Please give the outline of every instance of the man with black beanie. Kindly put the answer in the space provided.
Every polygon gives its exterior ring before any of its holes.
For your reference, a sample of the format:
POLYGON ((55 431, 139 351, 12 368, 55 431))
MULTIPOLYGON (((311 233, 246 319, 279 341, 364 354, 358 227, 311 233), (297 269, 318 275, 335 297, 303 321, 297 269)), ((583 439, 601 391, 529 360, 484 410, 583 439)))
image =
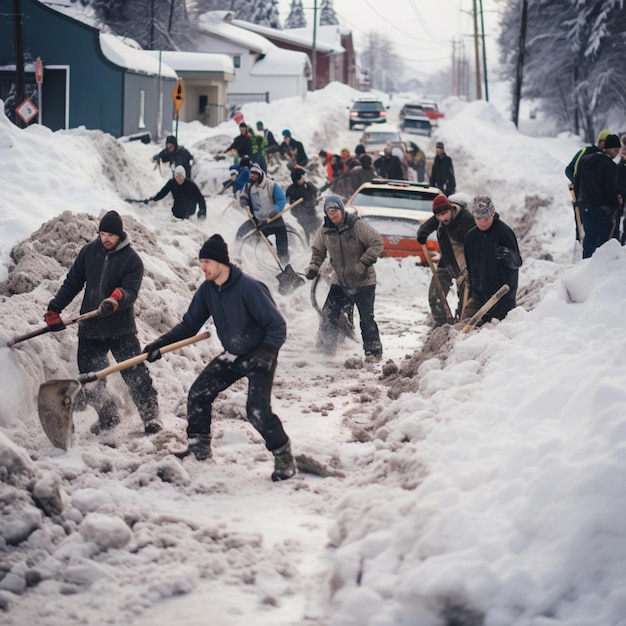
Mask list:
POLYGON ((249 381, 246 409, 248 420, 264 439, 266 447, 274 456, 275 466, 271 477, 274 482, 292 478, 296 471, 289 440, 278 417, 271 410, 271 394, 278 353, 286 338, 286 322, 277 308, 268 288, 230 263, 227 245, 218 233, 205 242, 199 253, 200 266, 206 279, 198 289, 180 323, 144 348, 150 363, 161 357, 160 348, 196 334, 211 315, 224 350, 206 366, 190 388, 187 401, 187 433, 189 444, 187 450, 176 455, 182 458, 192 455, 200 462, 211 457, 211 434, 212 404, 218 394, 243 377, 249 381))
MULTIPOLYGON (((85 290, 80 312, 82 314, 98 309, 99 316, 79 322, 77 359, 80 374, 94 372, 109 367, 108 352, 119 362, 140 354, 134 311, 134 305, 143 277, 144 269, 141 259, 131 246, 129 235, 125 233, 120 215, 115 211, 109 211, 102 218, 98 227, 98 237, 80 250, 56 296, 51 300, 44 318, 51 330, 58 331, 65 328, 59 314, 85 286, 85 290)), ((157 395, 145 364, 141 363, 120 372, 143 421, 146 434, 154 434, 161 430, 157 395)), ((98 420, 91 428, 94 435, 114 427, 120 420, 114 396, 107 392, 105 378, 81 388, 75 407, 80 410, 91 404, 98 414, 98 420)))
POLYGON ((179 165, 184 167, 186 178, 191 179, 191 169, 194 159, 191 153, 182 145, 178 145, 176 137, 173 134, 166 137, 166 147, 153 157, 153 161, 157 162, 159 161, 169 163, 172 171, 179 165))
POLYGON ((305 170, 299 167, 295 167, 291 173, 292 184, 286 190, 285 194, 288 202, 292 204, 302 198, 302 202, 291 210, 292 213, 303 229, 308 242, 322 223, 322 219, 318 214, 316 206, 317 204, 318 190, 313 184, 305 179, 305 170))

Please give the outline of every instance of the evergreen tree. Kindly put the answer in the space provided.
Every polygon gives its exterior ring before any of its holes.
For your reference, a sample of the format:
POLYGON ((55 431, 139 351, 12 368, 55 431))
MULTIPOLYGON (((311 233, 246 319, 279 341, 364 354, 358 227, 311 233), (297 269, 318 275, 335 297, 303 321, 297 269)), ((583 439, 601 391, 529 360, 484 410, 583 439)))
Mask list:
POLYGON ((285 25, 286 29, 302 28, 306 27, 307 24, 302 3, 302 0, 291 0, 290 12, 286 20, 285 25))
POLYGON ((339 25, 338 19, 334 9, 332 0, 322 0, 320 7, 320 15, 319 22, 320 26, 325 25, 339 25))

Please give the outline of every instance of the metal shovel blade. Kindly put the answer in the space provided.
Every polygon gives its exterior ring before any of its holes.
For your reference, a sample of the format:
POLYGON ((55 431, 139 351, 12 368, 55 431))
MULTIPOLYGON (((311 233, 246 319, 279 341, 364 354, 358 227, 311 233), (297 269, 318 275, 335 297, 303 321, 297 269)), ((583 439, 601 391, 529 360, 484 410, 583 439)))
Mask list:
POLYGON ((38 400, 38 411, 41 424, 45 433, 54 446, 64 450, 68 449, 73 431, 73 423, 72 414, 73 402, 81 386, 77 380, 73 379, 57 380, 45 382, 40 386, 38 400))
POLYGON ((277 277, 279 284, 278 290, 281 295, 288 295, 305 283, 304 279, 296 273, 292 266, 288 264, 281 273, 277 275, 277 277))

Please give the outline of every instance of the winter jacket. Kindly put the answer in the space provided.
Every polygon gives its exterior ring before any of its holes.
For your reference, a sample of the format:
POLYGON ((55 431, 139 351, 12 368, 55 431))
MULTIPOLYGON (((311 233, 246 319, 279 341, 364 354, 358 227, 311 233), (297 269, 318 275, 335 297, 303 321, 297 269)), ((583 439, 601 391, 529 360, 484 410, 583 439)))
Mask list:
POLYGON ((582 157, 591 154, 602 151, 595 145, 590 145, 579 150, 572 159, 565 169, 565 174, 570 181, 572 183, 576 184, 576 178, 578 175, 578 168, 582 157))
POLYGON ((371 182, 375 176, 375 170, 371 167, 365 168, 360 165, 353 168, 350 172, 350 176, 352 188, 352 194, 363 184, 367 182, 371 182))
POLYGON ((291 184, 286 190, 285 193, 287 201, 291 204, 302 198, 303 200, 294 210, 301 208, 315 211, 316 209, 318 192, 316 187, 310 182, 307 181, 300 185, 296 183, 291 184))
POLYGON ((311 244, 312 252, 310 263, 305 271, 314 270, 318 271, 325 260, 327 253, 339 284, 348 289, 357 289, 376 284, 376 273, 373 265, 383 253, 384 245, 381 235, 369 224, 354 214, 344 212, 344 221, 341 226, 337 227, 325 216, 323 225, 318 229, 311 244))
POLYGON ((236 150, 239 158, 243 158, 245 156, 250 156, 252 153, 252 139, 251 134, 247 133, 245 134, 241 134, 235 138, 228 148, 223 152, 228 152, 232 150, 236 150))
POLYGON ((463 272, 466 266, 464 251, 464 244, 466 235, 475 225, 474 216, 465 208, 460 208, 448 226, 440 223, 434 215, 421 225, 417 234, 417 239, 420 244, 425 244, 430 233, 436 230, 443 262, 454 277, 458 278, 463 272))
POLYGON ((186 219, 196 213, 196 205, 199 205, 198 217, 206 217, 206 203, 204 197, 196 184, 189 179, 185 179, 183 183, 179 185, 175 179, 170 179, 164 186, 151 200, 157 201, 163 199, 168 193, 172 194, 174 201, 172 208, 172 212, 174 216, 180 219, 186 219))
POLYGON ((617 177, 618 173, 617 166, 608 153, 598 152, 583 156, 579 163, 578 176, 579 186, 577 192, 577 197, 580 207, 588 206, 603 207, 606 213, 616 213, 619 207, 617 192, 617 177))
POLYGON ((291 151, 295 151, 295 161, 299 166, 304 167, 308 164, 309 160, 304 148, 303 144, 299 141, 291 137, 289 143, 283 141, 280 145, 280 154, 289 158, 291 155, 291 151))
POLYGON ((485 232, 475 227, 468 231, 465 237, 464 252, 469 274, 470 290, 470 297, 483 304, 506 283, 511 290, 502 297, 490 312, 489 316, 494 318, 503 319, 509 311, 515 307, 519 268, 522 264, 521 258, 516 237, 512 229, 499 219, 497 212, 491 227, 485 232), (508 250, 507 259, 499 259, 503 248, 508 250))
POLYGON ((430 179, 430 185, 438 188, 447 196, 452 195, 456 190, 456 184, 454 170, 452 160, 446 153, 440 156, 436 156, 433 162, 430 179))
POLYGON ((230 265, 230 277, 221 287, 210 281, 204 281, 196 292, 181 322, 160 338, 166 345, 194 335, 198 332, 207 319, 212 316, 218 336, 225 350, 234 355, 246 355, 256 350, 264 344, 272 347, 277 353, 286 338, 286 321, 278 310, 267 286, 244 273, 236 266, 230 265))
POLYGON ((87 338, 100 339, 123 336, 136 333, 134 306, 143 277, 144 269, 140 257, 131 246, 129 236, 125 233, 116 248, 109 252, 103 247, 99 237, 86 245, 80 250, 63 283, 56 295, 49 303, 48 309, 60 313, 85 286, 85 291, 80 311, 81 314, 97 309, 102 301, 110 296, 115 289, 120 289, 123 295, 118 305, 118 310, 109 316, 90 319, 79 322, 79 336, 87 338))
POLYGON ((185 170, 187 179, 191 178, 191 168, 194 158, 188 150, 182 146, 177 146, 175 150, 171 153, 166 147, 156 155, 155 160, 159 159, 163 162, 171 163, 173 168, 179 165, 183 166, 185 170))
POLYGON ((403 180, 404 177, 401 160, 396 156, 393 155, 388 157, 382 156, 375 160, 373 165, 378 173, 382 178, 394 180, 403 180))
POLYGON ((279 185, 265 176, 263 176, 262 180, 256 184, 249 182, 246 184, 240 195, 240 205, 245 208, 247 206, 251 207, 254 217, 260 221, 264 221, 280 212, 286 206, 286 198, 284 193, 279 185))

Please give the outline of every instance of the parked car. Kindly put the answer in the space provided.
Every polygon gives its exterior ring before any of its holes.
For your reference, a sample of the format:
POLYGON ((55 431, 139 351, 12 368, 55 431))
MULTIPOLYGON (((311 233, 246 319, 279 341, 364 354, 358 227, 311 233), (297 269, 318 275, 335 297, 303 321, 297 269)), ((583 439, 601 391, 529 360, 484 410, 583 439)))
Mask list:
MULTIPOLYGON (((428 184, 405 181, 375 179, 371 182, 362 184, 347 202, 347 209, 353 211, 368 222, 382 234, 384 245, 384 256, 393 257, 417 256, 422 264, 427 263, 424 253, 416 238, 418 227, 432 216, 432 200, 442 192, 428 184)), ((439 245, 434 232, 427 242, 427 248, 439 253, 439 245)))
POLYGON ((380 100, 372 99, 356 99, 349 108, 349 126, 350 130, 357 124, 367 125, 377 123, 383 123, 387 122, 387 110, 389 107, 384 105, 380 100))
POLYGON ((430 119, 432 124, 437 125, 439 119, 444 117, 444 113, 439 111, 437 103, 433 101, 423 101, 422 104, 423 110, 423 114, 430 119))
POLYGON ((402 121, 400 127, 401 131, 408 134, 415 134, 430 137, 432 132, 432 124, 430 119, 423 115, 407 115, 402 121))
POLYGON ((370 126, 365 127, 359 141, 363 145, 368 153, 378 153, 389 143, 401 143, 403 140, 398 127, 388 122, 384 127, 370 126))
POLYGON ((425 115, 424 109, 422 105, 417 103, 407 103, 403 105, 403 106, 399 114, 399 119, 402 120, 408 115, 425 115))

